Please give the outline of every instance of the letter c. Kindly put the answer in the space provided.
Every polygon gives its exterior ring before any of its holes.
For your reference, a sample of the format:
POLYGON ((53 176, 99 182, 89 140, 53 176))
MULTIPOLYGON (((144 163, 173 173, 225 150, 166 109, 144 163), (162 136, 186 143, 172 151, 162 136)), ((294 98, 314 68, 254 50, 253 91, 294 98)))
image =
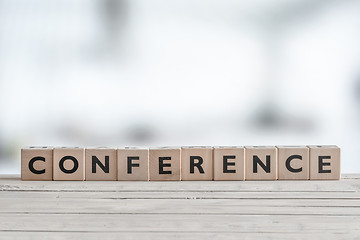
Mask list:
POLYGON ((302 160, 302 156, 298 155, 292 155, 288 157, 286 161, 286 168, 291 172, 295 173, 300 172, 302 171, 302 167, 295 169, 291 167, 290 163, 293 159, 297 159, 302 160))
POLYGON ((28 166, 30 171, 35 174, 43 174, 45 173, 45 169, 40 170, 36 170, 34 167, 34 163, 37 161, 41 161, 45 162, 45 158, 43 157, 38 156, 33 158, 32 158, 29 162, 28 166))

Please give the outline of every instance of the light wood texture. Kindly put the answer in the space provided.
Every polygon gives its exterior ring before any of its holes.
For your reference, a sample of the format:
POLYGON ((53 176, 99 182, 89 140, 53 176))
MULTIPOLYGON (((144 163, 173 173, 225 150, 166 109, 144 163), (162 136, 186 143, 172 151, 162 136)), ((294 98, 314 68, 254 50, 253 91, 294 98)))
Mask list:
POLYGON ((86 148, 85 153, 85 181, 102 181, 117 180, 117 150, 108 148, 86 148))
POLYGON ((309 148, 305 146, 277 146, 278 150, 278 180, 305 180, 309 179, 309 148))
POLYGON ((233 146, 235 147, 214 147, 214 181, 223 180, 245 180, 245 168, 244 155, 245 151, 243 147, 233 146))
POLYGON ((356 239, 360 236, 360 175, 343 174, 341 181, 242 181, 186 181, 168 182, 110 181, 106 182, 94 181, 85 182, 59 181, 54 182, 38 181, 20 181, 19 176, 9 175, 0 175, 0 205, 5 207, 0 208, 0 239, 121 239, 171 239, 175 238, 188 239, 356 239))
POLYGON ((74 181, 76 180, 81 181, 85 180, 85 148, 63 148, 54 148, 53 153, 53 180, 57 181, 62 180, 74 181))
POLYGON ((180 181, 181 177, 181 168, 180 164, 181 160, 181 148, 163 147, 158 148, 150 148, 149 153, 149 181, 180 181))
POLYGON ((212 147, 193 147, 182 147, 181 152, 181 180, 186 181, 202 180, 206 180, 210 181, 213 180, 213 151, 212 147))
POLYGON ((146 181, 150 178, 148 176, 149 166, 149 150, 144 148, 143 149, 139 148, 124 148, 122 149, 118 149, 118 180, 146 181))
POLYGON ((335 180, 340 179, 340 149, 339 147, 333 145, 329 145, 317 146, 308 146, 310 151, 310 180, 335 180))
POLYGON ((272 146, 245 146, 245 180, 277 180, 277 148, 272 146))
POLYGON ((21 149, 21 179, 24 180, 32 180, 32 181, 36 180, 51 181, 53 177, 53 147, 29 147, 21 149))

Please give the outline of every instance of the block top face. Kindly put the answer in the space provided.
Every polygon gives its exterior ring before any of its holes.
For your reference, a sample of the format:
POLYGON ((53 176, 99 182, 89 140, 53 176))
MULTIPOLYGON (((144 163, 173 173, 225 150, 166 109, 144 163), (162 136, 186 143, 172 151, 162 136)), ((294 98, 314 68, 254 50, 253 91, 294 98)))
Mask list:
POLYGON ((212 147, 210 146, 185 146, 181 147, 181 149, 212 149, 212 147))
POLYGON ((76 147, 57 147, 53 149, 62 150, 60 149, 69 150, 77 150, 82 149, 84 148, 76 147))
POLYGON ((179 150, 182 148, 180 147, 153 147, 148 150, 156 151, 161 150, 159 151, 168 150, 179 150))
POLYGON ((47 149, 51 150, 54 148, 51 146, 27 146, 29 147, 25 147, 21 149, 32 150, 47 150, 47 149))
POLYGON ((86 147, 86 149, 93 150, 112 150, 117 148, 105 147, 86 147))
POLYGON ((215 146, 212 148, 217 149, 242 149, 245 147, 243 146, 215 146))
POLYGON ((335 145, 308 145, 307 147, 314 149, 329 148, 333 148, 338 149, 339 147, 335 145))
MULTIPOLYGON (((108 152, 115 151, 118 149, 114 148, 98 147, 88 147, 90 148, 85 148, 86 151, 97 152, 108 152)), ((79 150, 79 148, 75 149, 73 150, 79 150)))
POLYGON ((274 146, 245 146, 246 149, 278 149, 274 146))
POLYGON ((136 147, 133 146, 129 147, 125 147, 117 148, 120 150, 147 150, 150 148, 144 147, 136 147))
POLYGON ((305 145, 278 145, 275 147, 280 148, 285 148, 294 149, 303 148, 307 148, 307 146, 305 145))

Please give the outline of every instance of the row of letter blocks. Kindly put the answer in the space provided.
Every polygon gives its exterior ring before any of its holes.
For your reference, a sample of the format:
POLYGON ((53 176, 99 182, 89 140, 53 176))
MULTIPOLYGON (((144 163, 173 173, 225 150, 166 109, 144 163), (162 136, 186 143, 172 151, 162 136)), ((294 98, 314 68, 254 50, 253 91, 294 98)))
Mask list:
POLYGON ((185 147, 177 148, 173 147, 153 148, 124 148, 120 149, 102 148, 67 148, 33 147, 21 149, 21 180, 93 180, 97 181, 104 180, 174 181, 211 180, 311 180, 333 180, 340 179, 340 148, 332 146, 267 146, 231 147, 185 147))

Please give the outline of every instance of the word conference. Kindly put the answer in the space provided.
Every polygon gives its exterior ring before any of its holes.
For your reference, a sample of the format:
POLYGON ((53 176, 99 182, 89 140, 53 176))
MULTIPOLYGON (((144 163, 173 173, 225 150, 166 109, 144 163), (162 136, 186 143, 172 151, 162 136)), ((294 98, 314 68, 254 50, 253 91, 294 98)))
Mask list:
POLYGON ((57 181, 61 180, 98 181, 106 180, 111 181, 191 181, 196 180, 209 181, 213 180, 217 181, 224 180, 234 181, 255 180, 335 180, 340 179, 340 148, 333 145, 313 145, 309 146, 249 146, 241 147, 237 146, 221 147, 175 147, 141 148, 129 147, 117 149, 107 148, 74 148, 30 147, 21 149, 21 180, 30 180, 57 181))

